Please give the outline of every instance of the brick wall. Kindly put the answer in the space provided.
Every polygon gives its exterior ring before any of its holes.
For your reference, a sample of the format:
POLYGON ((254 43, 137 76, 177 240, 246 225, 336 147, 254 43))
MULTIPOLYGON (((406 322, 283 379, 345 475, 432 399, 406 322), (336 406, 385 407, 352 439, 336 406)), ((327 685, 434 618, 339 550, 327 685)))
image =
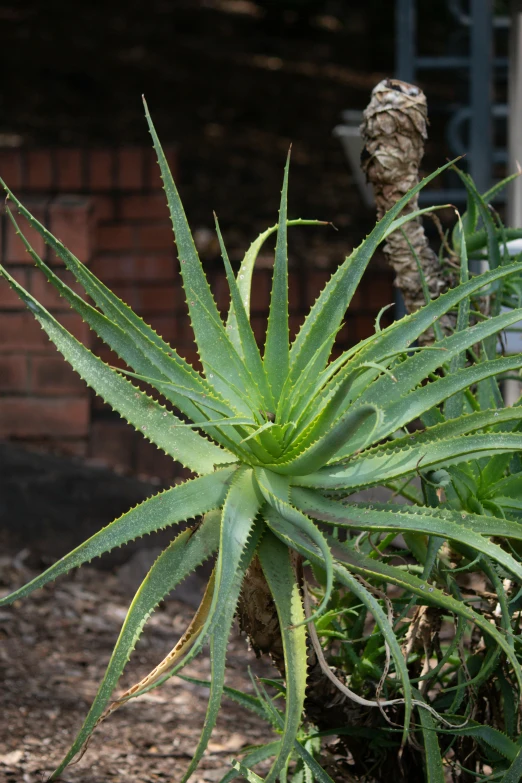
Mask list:
MULTIPOLYGON (((0 175, 39 219, 128 304, 142 316, 190 362, 197 362, 178 272, 170 222, 154 154, 149 148, 103 149, 67 149, 0 150, 0 175)), ((16 440, 61 452, 83 455, 124 471, 171 480, 179 471, 172 461, 152 446, 91 393, 55 350, 33 318, 6 284, 0 282, 0 438, 16 440)), ((4 214, 1 223, 1 256, 5 265, 62 323, 106 361, 117 366, 118 360, 56 293, 34 267, 4 214)), ((341 345, 349 345, 373 332, 375 313, 392 300, 391 279, 385 271, 362 282, 340 337, 341 345)), ((290 321, 294 330, 330 275, 328 270, 312 269, 306 275, 291 269, 290 321)), ((269 300, 271 270, 265 267, 258 273, 252 299, 252 323, 259 340, 263 337, 269 300)), ((227 288, 219 258, 208 258, 205 265, 219 308, 224 312, 228 304, 227 288)), ((33 231, 27 234, 35 249, 52 265, 59 264, 33 231)), ((173 171, 177 167, 174 148, 165 150, 173 171)), ((66 273, 67 283, 74 285, 66 273)))

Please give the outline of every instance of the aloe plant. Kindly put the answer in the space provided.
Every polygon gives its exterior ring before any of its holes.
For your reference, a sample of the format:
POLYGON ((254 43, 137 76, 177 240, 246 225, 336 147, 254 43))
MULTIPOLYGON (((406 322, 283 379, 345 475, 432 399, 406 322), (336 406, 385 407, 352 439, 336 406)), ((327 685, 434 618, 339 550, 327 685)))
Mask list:
MULTIPOLYGON (((478 627, 509 663, 520 689, 522 672, 511 638, 445 588, 426 584, 428 570, 418 575, 374 557, 328 533, 327 529, 403 533, 423 551, 427 535, 478 555, 522 582, 522 564, 495 537, 521 540, 522 528, 511 519, 494 520, 479 507, 466 515, 459 510, 345 502, 353 491, 463 464, 471 458, 498 458, 522 449, 522 434, 508 426, 500 433, 497 426, 521 421, 522 408, 461 413, 412 437, 404 428, 418 417, 434 415, 441 405, 475 385, 522 367, 522 356, 496 357, 445 372, 464 353, 522 318, 522 309, 514 309, 440 339, 430 348, 416 349, 416 339, 446 313, 519 272, 517 263, 500 265, 463 283, 422 309, 381 330, 330 362, 331 349, 358 283, 379 243, 417 214, 401 216, 402 209, 415 194, 446 167, 434 172, 399 201, 334 273, 290 345, 288 318, 287 226, 287 202, 289 159, 285 168, 278 224, 253 243, 235 276, 215 220, 232 301, 225 324, 220 316, 195 248, 182 205, 151 119, 146 111, 170 209, 186 299, 203 372, 199 374, 40 224, 6 187, 9 200, 67 266, 93 302, 93 306, 72 291, 36 253, 9 214, 36 266, 93 330, 121 357, 128 370, 114 370, 79 342, 1 266, 0 273, 23 300, 54 344, 90 387, 148 439, 197 476, 136 506, 1 602, 0 606, 22 598, 68 571, 119 545, 165 527, 173 528, 173 540, 156 561, 134 597, 96 697, 72 747, 51 777, 55 779, 81 750, 99 722, 119 706, 178 673, 209 642, 212 666, 208 711, 199 744, 183 780, 188 780, 202 757, 217 717, 224 686, 227 643, 246 570, 258 558, 275 603, 281 629, 285 667, 285 712, 270 713, 280 735, 264 756, 274 757, 266 782, 284 779, 290 757, 296 753, 320 781, 331 780, 298 740, 305 698, 308 625, 326 614, 334 586, 346 588, 373 616, 390 656, 389 674, 383 679, 388 698, 380 705, 401 704, 403 709, 403 740, 407 739, 413 707, 422 711, 426 732, 438 718, 425 697, 414 693, 396 630, 371 585, 386 583, 398 586, 419 603, 434 606, 478 627), (212 556, 216 565, 199 610, 175 648, 151 673, 113 703, 111 695, 151 612, 195 567, 212 556), (252 274, 261 243, 273 232, 277 235, 271 300, 264 352, 259 351, 249 320, 252 274), (324 576, 324 593, 311 611, 305 612, 291 549, 307 560, 324 576), (145 381, 159 393, 151 398, 134 381, 145 381), (177 525, 196 516, 203 520, 176 533, 177 525)), ((257 775, 239 764, 239 772, 257 780, 257 775)))

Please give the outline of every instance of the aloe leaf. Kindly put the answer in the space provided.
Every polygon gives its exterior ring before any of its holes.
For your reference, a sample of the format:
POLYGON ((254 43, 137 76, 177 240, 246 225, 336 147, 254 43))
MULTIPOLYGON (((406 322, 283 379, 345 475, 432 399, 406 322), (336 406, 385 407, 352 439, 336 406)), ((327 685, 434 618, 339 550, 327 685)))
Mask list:
POLYGON ((462 286, 451 289, 411 315, 408 315, 386 328, 366 342, 357 353, 358 357, 361 362, 370 360, 379 361, 384 357, 392 354, 401 349, 405 351, 409 348, 410 344, 415 340, 445 313, 457 306, 462 299, 480 293, 482 289, 514 274, 520 274, 520 263, 513 263, 489 271, 474 277, 462 286))
POLYGON ((265 369, 274 399, 278 400, 288 375, 289 363, 288 287, 287 223, 288 178, 290 159, 290 152, 286 161, 280 205, 272 289, 265 345, 264 362, 265 369))
POLYGON ((305 620, 301 598, 287 547, 271 534, 266 534, 259 547, 258 554, 262 568, 274 600, 278 616, 282 637, 286 676, 286 704, 284 729, 278 754, 264 783, 272 783, 286 764, 292 751, 301 720, 305 696, 307 669, 306 633, 303 624, 305 620))
MULTIPOLYGON (((479 213, 477 208, 478 200, 471 190, 467 190, 467 210, 462 216, 462 221, 467 243, 468 253, 471 254, 487 244, 487 232, 484 230, 477 231, 479 213)), ((481 199, 486 206, 504 189, 521 175, 519 170, 496 183, 488 190, 481 195, 481 199)), ((461 226, 457 223, 454 228, 452 234, 453 247, 457 248, 460 243, 461 226)), ((518 239, 519 229, 505 229, 506 233, 513 231, 513 235, 505 237, 504 239, 518 239)), ((503 232, 499 230, 498 235, 499 240, 503 237, 503 232)))
POLYGON ((213 471, 215 465, 228 461, 231 454, 210 442, 197 433, 185 428, 177 428, 174 435, 171 427, 180 423, 179 419, 154 400, 143 393, 117 373, 111 369, 77 340, 44 308, 0 266, 0 272, 28 307, 57 348, 89 386, 138 430, 156 445, 176 460, 198 473, 208 473, 213 471))
MULTIPOLYGON (((448 365, 476 343, 500 332, 522 318, 522 309, 507 312, 478 324, 463 329, 437 342, 435 346, 438 350, 420 351, 393 368, 393 379, 388 374, 379 378, 362 394, 360 399, 366 402, 379 402, 384 397, 390 403, 401 399, 433 372, 443 365, 448 365)), ((361 366, 368 365, 369 361, 363 361, 363 354, 346 367, 345 372, 353 372, 352 365, 361 366)), ((463 362, 459 361, 458 365, 453 364, 452 374, 463 367, 463 362)), ((387 362, 387 356, 380 357, 382 362, 387 362)), ((357 387, 356 381, 353 387, 357 387)))
POLYGON ((486 204, 488 204, 493 201, 498 194, 503 190, 511 183, 520 177, 522 171, 518 170, 497 182, 486 191, 482 194, 482 198, 486 204))
POLYGON ((509 768, 504 775, 502 779, 502 783, 519 783, 522 776, 522 748, 519 748, 516 756, 513 760, 509 768))
POLYGON ((267 379, 262 359, 245 308, 228 256, 223 240, 217 217, 215 215, 215 224, 228 283, 231 294, 231 299, 235 314, 235 325, 226 325, 232 341, 232 329, 236 329, 239 345, 239 353, 244 358, 246 366, 250 373, 252 384, 257 383, 259 384, 263 401, 263 406, 271 410, 274 406, 274 400, 267 379))
MULTIPOLYGON (((436 731, 435 722, 431 713, 425 709, 418 709, 423 738, 425 754, 426 776, 426 783, 445 783, 445 779, 444 767, 436 731)), ((416 699, 422 699, 421 693, 414 691, 416 699)))
MULTIPOLYGON (((480 534, 485 529, 491 535, 502 535, 498 530, 503 521, 486 517, 484 526, 480 525, 481 517, 474 515, 472 522, 468 521, 468 517, 457 512, 447 512, 443 516, 427 513, 422 509, 404 513, 398 510, 397 506, 392 509, 385 507, 375 508, 365 504, 344 506, 337 501, 322 497, 319 493, 308 490, 293 489, 291 498, 299 510, 308 516, 337 526, 367 530, 402 532, 406 531, 426 533, 468 545, 476 552, 481 552, 501 564, 522 580, 522 566, 509 554, 480 534), (468 528, 467 524, 474 525, 468 528)), ((505 525, 514 538, 521 539, 522 531, 518 532, 516 522, 505 525)))
POLYGON ((431 214, 436 211, 453 207, 453 204, 444 204, 442 205, 432 206, 409 212, 397 218, 393 221, 385 232, 384 239, 385 239, 396 231, 402 229, 402 226, 411 221, 426 214, 431 214))
POLYGON ((339 418, 339 412, 343 413, 346 409, 345 403, 349 396, 349 392, 360 373, 365 371, 359 367, 354 370, 339 374, 329 389, 318 399, 310 395, 305 405, 301 406, 301 410, 294 413, 295 431, 293 438, 293 443, 291 451, 300 452, 326 432, 332 423, 339 418))
POLYGON ((294 384, 290 376, 287 378, 280 397, 277 410, 277 420, 297 420, 308 405, 316 396, 317 392, 315 389, 318 379, 322 375, 324 368, 324 354, 322 350, 336 338, 337 330, 326 337, 323 343, 312 357, 294 384))
POLYGON ((25 585, 0 600, 0 606, 12 603, 71 570, 105 553, 130 541, 217 508, 224 502, 235 468, 224 468, 212 474, 193 479, 173 487, 148 499, 115 520, 25 585))
MULTIPOLYGON (((367 503, 363 502, 353 503, 347 502, 343 504, 347 515, 355 514, 359 521, 365 520, 370 513, 387 512, 394 515, 398 515, 399 522, 405 515, 416 519, 419 515, 426 518, 424 524, 429 525, 428 519, 433 519, 442 522, 446 521, 467 528, 483 536, 496 537, 503 537, 518 540, 522 539, 522 529, 519 523, 510 520, 474 513, 453 510, 440 507, 414 506, 389 502, 385 503, 367 503)), ((299 494, 300 502, 313 502, 317 499, 326 500, 319 493, 308 490, 301 495, 302 490, 296 488, 292 490, 292 497, 294 501, 294 493, 299 494), (303 501, 306 494, 307 501, 303 501)))
MULTIPOLYGON (((427 428, 423 431, 417 432, 380 444, 375 449, 382 453, 388 448, 393 451, 402 448, 409 448, 464 435, 494 426, 496 431, 504 431, 503 424, 519 422, 522 418, 522 407, 511 407, 474 412, 427 428)), ((369 455, 375 450, 365 452, 369 455)), ((490 485, 489 480, 485 485, 490 485)))
POLYGON ((211 437, 237 457, 246 456, 241 446, 242 440, 242 428, 237 431, 226 430, 224 433, 221 428, 231 426, 241 428, 245 425, 255 426, 256 422, 251 417, 247 418, 239 416, 232 412, 219 419, 212 419, 211 414, 220 413, 225 414, 232 410, 211 392, 193 392, 183 387, 178 387, 169 381, 163 381, 156 378, 151 378, 120 368, 112 368, 122 375, 146 382, 154 387, 169 399, 169 390, 174 389, 184 396, 188 400, 193 401, 195 413, 190 414, 193 422, 180 422, 177 426, 206 429, 211 437))
MULTIPOLYGON (((220 607, 225 606, 233 594, 234 586, 240 584, 253 554, 250 548, 251 541, 257 541, 255 518, 263 500, 254 481, 252 470, 239 469, 227 495, 221 514, 220 539, 217 561, 215 571, 215 589, 208 617, 196 641, 186 656, 151 687, 157 687, 184 668, 199 652, 208 638, 214 631, 220 619, 220 607)), ((145 689, 134 695, 138 696, 150 689, 145 689)))
MULTIPOLYGON (((456 418, 461 415, 464 408, 465 394, 462 392, 447 399, 444 405, 444 412, 445 418, 449 419, 456 418)), ((459 302, 457 314, 456 332, 461 332, 469 327, 470 306, 470 302, 469 298, 464 298, 459 302)), ((460 285, 464 284, 469 280, 468 257, 464 232, 461 226, 462 237, 460 251, 460 285)), ((464 350, 460 353, 453 357, 450 363, 450 374, 464 367, 466 362, 466 354, 464 350)), ((459 215, 459 223, 461 224, 461 220, 459 215)))
POLYGON ((194 531, 188 529, 182 532, 157 559, 137 592, 131 605, 110 659, 105 675, 85 721, 70 750, 49 779, 55 780, 80 750, 94 729, 105 708, 148 618, 157 605, 198 565, 208 558, 216 548, 218 543, 218 526, 213 515, 205 520, 200 528, 194 531))
POLYGON ((504 452, 522 451, 522 434, 485 433, 487 434, 473 434, 457 438, 430 442, 409 448, 386 448, 381 451, 377 448, 354 458, 346 464, 328 466, 308 476, 296 476, 295 483, 300 485, 328 489, 341 488, 345 489, 385 482, 415 472, 458 464, 471 458, 476 459, 504 452))
POLYGON ((288 481, 285 477, 257 467, 254 472, 257 483, 261 492, 268 503, 295 529, 297 534, 303 534, 320 549, 323 559, 323 567, 326 571, 326 586, 324 598, 317 610, 307 621, 317 618, 325 611, 330 598, 333 585, 333 563, 330 550, 323 535, 310 519, 290 504, 289 499, 290 486, 288 481))
MULTIPOLYGON (((350 302, 363 273, 380 242, 382 242, 390 226, 413 197, 429 182, 453 163, 448 163, 424 179, 395 204, 393 208, 385 215, 368 236, 345 261, 334 274, 321 293, 302 326, 292 346, 290 354, 291 377, 296 380, 304 368, 324 340, 324 335, 333 333, 339 325, 350 302)), ((324 346, 325 362, 332 346, 324 346)))
POLYGON ((210 692, 203 730, 191 762, 182 779, 181 783, 186 783, 198 765, 205 751, 216 723, 224 690, 225 678, 226 657, 229 638, 232 628, 243 581, 243 576, 257 548, 261 534, 261 527, 258 526, 248 541, 242 556, 242 563, 236 574, 231 588, 224 602, 219 601, 218 608, 219 617, 210 638, 211 673, 210 692))
MULTIPOLYGON (((522 355, 515 354, 507 357, 483 362, 460 370, 451 375, 440 378, 414 390, 389 404, 383 411, 384 415, 378 428, 372 433, 372 440, 377 441, 390 436, 395 432, 424 413, 431 410, 450 396, 478 382, 522 366, 522 355)), ((354 451, 360 448, 367 442, 368 433, 363 425, 352 447, 354 451)), ((340 450, 335 459, 336 463, 351 455, 340 450)), ((372 400, 363 399, 365 403, 372 400)))
MULTIPOLYGON (((143 381, 156 388, 168 399, 168 390, 172 389, 197 404, 197 414, 201 416, 200 408, 206 408, 215 413, 220 413, 224 416, 228 414, 227 418, 234 418, 235 415, 232 409, 223 402, 210 391, 193 391, 185 387, 180 386, 170 381, 144 375, 117 367, 114 367, 120 374, 143 381)), ((195 422, 193 426, 198 426, 200 422, 195 422)), ((203 419, 204 423, 209 422, 203 419)), ((251 418, 247 421, 251 422, 251 418)))
MULTIPOLYGON (((362 368, 371 367, 374 359, 386 364, 401 350, 405 351, 408 346, 408 340, 402 340, 403 331, 411 337, 417 336, 417 327, 412 333, 409 328, 417 315, 432 310, 433 305, 437 305, 443 297, 439 297, 413 316, 404 318, 403 330, 398 328, 402 321, 389 327, 369 342, 332 377, 322 391, 320 400, 315 405, 321 405, 335 387, 351 376, 354 378, 342 409, 346 410, 352 400, 359 397, 359 402, 373 403, 379 405, 383 398, 387 400, 385 421, 393 402, 399 403, 432 372, 442 365, 446 364, 477 342, 499 332, 520 320, 522 310, 510 311, 444 338, 428 350, 424 349, 415 353, 393 369, 393 374, 385 373, 378 379, 377 375, 382 371, 380 364, 374 373, 368 372, 358 378, 353 374, 362 368)), ((426 329, 433 322, 429 317, 425 322, 426 329)), ((394 426, 391 432, 398 428, 394 426)), ((384 437, 380 431, 379 437, 384 437)))
POLYGON ((341 449, 347 449, 347 445, 362 424, 371 419, 376 427, 380 419, 381 413, 379 409, 371 405, 365 405, 348 412, 332 425, 329 430, 307 448, 300 452, 296 451, 295 456, 289 454, 286 460, 268 465, 267 468, 278 473, 294 476, 306 475, 318 470, 322 466, 341 449))
POLYGON ((264 783, 268 779, 263 779, 250 769, 244 764, 235 759, 231 762, 233 767, 240 775, 246 779, 248 783, 264 783))
MULTIPOLYGON (((234 701, 245 709, 262 718, 267 718, 267 713, 264 705, 259 697, 228 686, 224 686, 224 695, 234 701)), ((204 687, 210 688, 212 682, 200 679, 184 674, 176 675, 183 680, 204 687)))
MULTIPOLYGON (((467 251, 470 255, 487 246, 488 240, 488 234, 484 228, 465 237, 466 241, 467 251)), ((506 228, 502 230, 495 229, 495 239, 499 244, 504 242, 522 238, 522 229, 510 228, 506 228)))
MULTIPOLYGON (((266 760, 276 755, 278 752, 280 745, 280 739, 261 746, 252 750, 244 756, 242 762, 245 767, 250 767, 266 760)), ((219 783, 227 783, 241 776, 241 771, 236 769, 231 769, 224 777, 220 779, 219 783)))
MULTIPOLYGON (((487 488, 484 493, 484 497, 494 497, 500 495, 516 498, 522 497, 522 475, 518 474, 510 475, 492 484, 486 484, 487 488)), ((505 410, 514 410, 512 407, 505 410)))
POLYGON ((207 378, 218 392, 234 406, 240 412, 248 413, 264 405, 264 401, 261 393, 240 356, 229 340, 219 315, 209 311, 205 303, 199 297, 197 293, 191 293, 194 298, 193 303, 204 322, 204 331, 209 344, 217 348, 213 352, 209 346, 205 353, 206 357, 205 363, 200 350, 200 357, 205 369, 207 378), (215 366, 220 367, 220 373, 216 372, 215 366))
MULTIPOLYGON (((82 317, 85 322, 129 365, 146 375, 117 370, 151 383, 151 376, 162 375, 163 380, 156 380, 157 388, 162 388, 164 396, 195 421, 205 419, 197 403, 207 408, 209 403, 222 412, 233 416, 233 410, 214 395, 210 386, 188 365, 181 360, 172 349, 165 353, 149 336, 158 336, 107 289, 71 254, 38 223, 38 228, 79 281, 83 283, 86 290, 104 310, 116 319, 115 323, 87 303, 60 280, 48 266, 40 259, 21 232, 11 212, 7 210, 17 232, 35 263, 59 292, 82 317), (121 305, 120 310, 114 303, 121 305)), ((209 434, 227 448, 231 446, 229 438, 223 436, 219 430, 211 429, 209 434)), ((165 344, 164 349, 170 348, 165 344)))
POLYGON ((455 171, 463 183, 468 193, 475 203, 484 225, 487 237, 487 249, 489 265, 493 269, 501 266, 502 262, 498 241, 496 235, 496 227, 489 209, 485 201, 478 191, 471 177, 455 167, 453 167, 455 171))
MULTIPOLYGON (((208 361, 218 363, 227 379, 236 378, 238 364, 234 361, 239 356, 229 339, 219 314, 194 243, 180 198, 145 102, 144 101, 146 117, 158 160, 170 211, 180 263, 180 267, 191 320, 201 361, 207 375, 207 365, 208 361)), ((220 379, 215 379, 213 386, 226 398, 242 409, 242 401, 231 394, 227 383, 222 383, 220 379)))
MULTIPOLYGON (((241 299, 244 303, 245 310, 248 317, 250 313, 250 303, 252 279, 255 263, 261 248, 267 239, 272 235, 277 232, 280 224, 276 224, 260 234, 251 244, 244 257, 239 271, 237 277, 237 282, 241 299)), ((230 332, 232 341, 239 350, 237 334, 237 325, 235 321, 236 317, 233 302, 230 307, 227 322, 227 328, 230 332)), ((287 220, 287 227, 298 226, 304 226, 331 225, 328 221, 300 219, 287 220)))
POLYGON ((114 295, 105 285, 38 221, 31 214, 0 180, 11 199, 32 228, 36 230, 56 253, 100 309, 105 313, 105 318, 62 282, 34 251, 20 230, 9 209, 8 213, 17 232, 34 261, 48 280, 105 342, 132 367, 145 374, 153 372, 150 368, 154 367, 176 384, 198 391, 209 390, 208 386, 198 373, 186 362, 125 304, 114 295))
MULTIPOLYGON (((438 729, 439 733, 452 734, 456 736, 468 736, 492 748, 498 753, 511 762, 515 761, 519 753, 519 745, 513 741, 502 732, 490 726, 479 724, 472 720, 468 720, 464 726, 460 727, 456 727, 450 731, 446 729, 438 729)), ((502 782, 505 783, 504 777, 502 782)))

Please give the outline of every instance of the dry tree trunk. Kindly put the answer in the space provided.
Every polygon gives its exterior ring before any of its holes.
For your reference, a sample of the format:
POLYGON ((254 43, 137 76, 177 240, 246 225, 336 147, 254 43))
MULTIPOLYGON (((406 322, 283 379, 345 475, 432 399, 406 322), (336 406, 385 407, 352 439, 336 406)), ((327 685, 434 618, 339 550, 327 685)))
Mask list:
MULTIPOLYGON (((238 615, 241 631, 246 634, 256 655, 269 654, 280 675, 285 678, 285 669, 282 640, 276 609, 259 561, 256 556, 247 570, 238 607, 238 615)), ((307 685, 305 711, 308 720, 324 729, 338 727, 344 725, 367 725, 362 715, 368 713, 368 709, 362 709, 347 698, 337 688, 323 673, 312 644, 308 639, 307 650, 307 685)), ((298 555, 293 557, 298 583, 303 584, 302 557, 298 555)), ((343 673, 336 670, 336 674, 342 681, 343 673)))
MULTIPOLYGON (((364 113, 364 120, 361 130, 365 145, 361 158, 361 166, 373 188, 379 220, 402 196, 419 182, 419 170, 424 151, 424 143, 427 136, 427 102, 424 93, 417 87, 395 79, 384 79, 373 90, 370 102, 364 113)), ((402 291, 407 311, 412 313, 424 305, 425 301, 417 265, 408 241, 416 252, 425 276, 431 298, 436 298, 450 287, 452 280, 442 271, 438 258, 429 246, 420 217, 406 223, 403 227, 404 235, 399 231, 394 232, 387 240, 384 247, 386 257, 396 274, 395 285, 402 291)), ((418 198, 414 196, 402 214, 411 213, 418 209, 418 198)), ((444 329, 445 322, 443 318, 441 322, 444 329)), ((450 325, 450 320, 446 318, 446 324, 450 325)))

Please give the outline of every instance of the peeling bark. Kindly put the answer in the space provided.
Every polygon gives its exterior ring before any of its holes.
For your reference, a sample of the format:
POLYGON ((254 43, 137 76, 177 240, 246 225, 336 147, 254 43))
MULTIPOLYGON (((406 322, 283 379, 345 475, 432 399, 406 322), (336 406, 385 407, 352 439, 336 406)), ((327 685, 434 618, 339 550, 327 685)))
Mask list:
MULTIPOLYGON (((427 102, 424 93, 417 87, 395 79, 385 79, 374 88, 370 102, 364 113, 364 120, 361 130, 365 145, 361 158, 361 166, 374 190, 377 213, 379 220, 409 190, 419 182, 419 170, 424 151, 424 143, 427 136, 427 102)), ((418 256, 426 279, 431 298, 436 298, 452 285, 451 278, 442 270, 437 256, 430 247, 420 218, 409 221, 402 227, 407 239, 398 230, 387 239, 384 248, 386 257, 396 274, 395 285, 402 291, 407 312, 414 312, 425 304, 420 277, 415 259, 408 244, 408 239, 418 256)), ((411 213, 418 209, 418 198, 414 197, 402 213, 411 213)), ((441 320, 442 326, 451 324, 447 317, 441 320)))

